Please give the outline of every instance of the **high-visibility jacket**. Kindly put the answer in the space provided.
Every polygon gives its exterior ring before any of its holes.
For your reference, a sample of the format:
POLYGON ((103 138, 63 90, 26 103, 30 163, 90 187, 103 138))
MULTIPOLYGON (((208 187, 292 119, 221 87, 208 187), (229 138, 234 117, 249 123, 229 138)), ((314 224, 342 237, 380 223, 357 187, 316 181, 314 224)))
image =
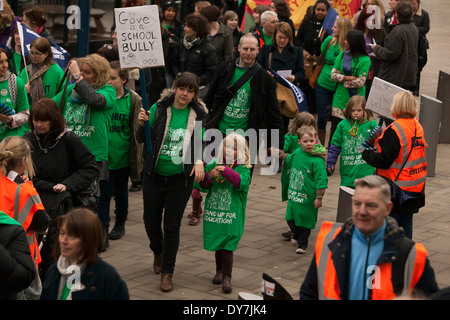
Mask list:
POLYGON ((0 174, 0 210, 12 217, 21 224, 27 233, 28 242, 30 247, 31 256, 37 267, 41 261, 40 251, 34 231, 29 229, 35 213, 41 210, 45 210, 39 195, 31 182, 22 183, 19 190, 18 188, 18 184, 4 176, 0 174))
MULTIPOLYGON (((325 221, 322 226, 317 237, 315 248, 318 288, 318 300, 341 300, 341 292, 334 263, 333 264, 332 253, 329 249, 328 244, 341 232, 342 224, 325 221)), ((422 244, 416 243, 412 247, 406 259, 403 275, 403 289, 400 295, 409 295, 415 287, 422 275, 426 264, 427 252, 422 244)), ((377 267, 372 288, 372 300, 390 300, 398 296, 394 291, 392 268, 392 262, 385 263, 380 263, 377 267)))
MULTIPOLYGON (((415 192, 419 193, 423 191, 425 184, 427 173, 427 162, 425 156, 425 148, 427 145, 424 136, 423 128, 417 120, 413 119, 398 119, 389 126, 396 132, 399 139, 401 148, 398 157, 395 159, 390 168, 386 169, 377 168, 377 174, 393 181, 398 177, 396 183, 403 191, 415 192), (402 164, 406 162, 402 170, 402 164)), ((381 152, 381 148, 378 143, 378 152, 381 152)), ((377 141, 383 138, 384 132, 377 141)), ((385 140, 384 143, 390 143, 385 140)))
POLYGON ((263 37, 262 31, 261 31, 257 29, 251 33, 257 38, 259 47, 259 50, 261 50, 261 49, 265 44, 264 35, 263 37))

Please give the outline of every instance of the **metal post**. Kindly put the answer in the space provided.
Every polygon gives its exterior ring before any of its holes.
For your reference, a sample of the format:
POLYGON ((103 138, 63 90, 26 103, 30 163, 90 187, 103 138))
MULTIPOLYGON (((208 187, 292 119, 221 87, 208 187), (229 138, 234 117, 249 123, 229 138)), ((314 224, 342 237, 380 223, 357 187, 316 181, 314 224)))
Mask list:
POLYGON ((424 138, 428 145, 425 149, 426 158, 427 162, 427 177, 435 177, 435 172, 437 149, 439 137, 439 128, 441 120, 442 102, 438 100, 425 95, 421 95, 421 102, 420 107, 419 122, 421 123, 424 130, 424 138))
POLYGON ((79 1, 79 4, 81 16, 81 27, 78 31, 77 36, 77 57, 83 57, 89 54, 89 45, 90 23, 90 16, 91 0, 87 0, 83 1, 79 1))
POLYGON ((349 218, 352 216, 352 197, 354 194, 355 190, 352 188, 347 187, 343 186, 340 186, 338 203, 337 212, 336 222, 344 222, 349 218))
POLYGON ((439 139, 439 143, 450 143, 450 126, 448 125, 450 122, 450 74, 440 71, 439 76, 438 86, 436 98, 442 102, 442 111, 441 124, 445 124, 440 127, 439 139))

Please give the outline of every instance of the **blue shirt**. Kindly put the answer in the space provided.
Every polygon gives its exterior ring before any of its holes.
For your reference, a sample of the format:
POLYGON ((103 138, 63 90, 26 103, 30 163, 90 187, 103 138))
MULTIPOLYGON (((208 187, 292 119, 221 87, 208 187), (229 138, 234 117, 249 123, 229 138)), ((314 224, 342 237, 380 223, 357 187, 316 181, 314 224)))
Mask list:
POLYGON ((383 226, 378 230, 368 236, 364 235, 355 227, 352 237, 351 252, 350 278, 349 281, 349 300, 367 300, 369 287, 372 285, 373 273, 377 268, 376 263, 384 248, 384 238, 386 226, 386 221, 384 221, 383 226))

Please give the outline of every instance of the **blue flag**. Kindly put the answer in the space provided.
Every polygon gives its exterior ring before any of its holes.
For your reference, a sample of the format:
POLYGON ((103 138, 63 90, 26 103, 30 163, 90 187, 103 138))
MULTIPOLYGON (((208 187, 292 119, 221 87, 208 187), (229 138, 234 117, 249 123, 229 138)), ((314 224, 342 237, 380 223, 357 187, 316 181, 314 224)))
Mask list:
POLYGON ((327 31, 328 35, 332 35, 332 28, 338 16, 338 13, 332 8, 331 7, 328 11, 323 23, 323 29, 327 31))
POLYGON ((296 86, 277 73, 273 70, 269 70, 274 76, 275 80, 280 83, 283 84, 292 90, 294 96, 296 101, 299 112, 307 111, 308 110, 306 97, 302 91, 296 86))
MULTIPOLYGON (((41 36, 24 25, 20 23, 17 23, 20 37, 23 54, 27 57, 29 56, 29 52, 32 41, 41 36)), ((70 54, 66 50, 55 43, 53 41, 49 40, 51 47, 53 55, 54 60, 64 71, 70 58, 70 54)))

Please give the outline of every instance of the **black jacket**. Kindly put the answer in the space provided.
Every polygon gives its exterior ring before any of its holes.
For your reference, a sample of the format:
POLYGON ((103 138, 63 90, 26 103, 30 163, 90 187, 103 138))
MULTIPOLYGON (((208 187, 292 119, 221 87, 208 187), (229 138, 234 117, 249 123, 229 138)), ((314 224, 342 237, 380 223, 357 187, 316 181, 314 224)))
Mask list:
POLYGON ((200 79, 200 84, 201 86, 209 84, 209 83, 213 77, 217 67, 218 59, 215 47, 207 38, 197 40, 189 50, 183 44, 183 39, 176 43, 172 43, 170 52, 171 52, 168 65, 174 78, 181 72, 190 72, 196 74, 200 79))
POLYGON ((99 170, 95 162, 95 158, 77 135, 70 131, 66 131, 61 135, 61 131, 57 130, 49 133, 46 137, 29 132, 23 136, 31 142, 32 150, 32 157, 36 171, 36 175, 33 179, 33 183, 41 198, 45 207, 50 214, 58 194, 53 191, 53 187, 60 182, 65 185, 70 193, 76 193, 90 186, 91 182, 99 176, 99 170))
POLYGON ((280 53, 275 44, 271 44, 262 48, 258 55, 257 61, 264 69, 269 70, 269 53, 272 53, 271 69, 276 71, 283 70, 292 70, 292 74, 295 78, 294 84, 298 84, 299 81, 303 80, 305 76, 305 72, 303 62, 303 57, 302 50, 298 47, 288 44, 288 46, 280 53))
MULTIPOLYGON (((174 100, 174 94, 172 93, 158 101, 156 105, 156 118, 154 123, 150 130, 152 149, 152 154, 146 154, 144 160, 144 167, 143 172, 150 176, 154 175, 157 160, 162 146, 164 142, 166 127, 169 125, 167 113, 167 109, 171 106, 174 100)), ((199 151, 203 152, 204 146, 201 136, 192 134, 187 152, 190 152, 190 157, 187 159, 194 159, 184 164, 184 171, 186 180, 192 180, 194 177, 190 175, 196 160, 202 160, 202 154, 198 153, 199 151), (194 148, 194 143, 202 145, 201 150, 194 148)), ((203 127, 203 120, 205 119, 206 115, 201 106, 196 102, 192 102, 187 106, 193 109, 196 115, 195 121, 201 121, 203 127)), ((136 139, 138 143, 145 142, 145 127, 139 126, 136 132, 136 139)), ((188 120, 188 126, 192 127, 195 125, 188 120)))
MULTIPOLYGON (((284 133, 282 117, 278 103, 276 92, 277 82, 262 67, 250 81, 251 93, 252 98, 248 121, 248 129, 255 129, 258 135, 260 129, 267 129, 269 133, 271 129, 279 130, 279 148, 282 149, 284 144, 284 133)), ((228 96, 228 87, 233 76, 236 67, 237 59, 232 59, 220 65, 209 87, 208 91, 204 100, 209 111, 209 119, 207 124, 207 128, 218 128, 218 121, 213 119, 220 119, 228 105, 225 102, 230 100, 224 100, 224 97, 228 96)), ((271 147, 270 138, 266 147, 271 147)))
POLYGON ((11 300, 16 299, 16 294, 29 286, 35 277, 35 266, 32 260, 26 234, 22 226, 13 224, 0 223, 0 300, 11 300))

